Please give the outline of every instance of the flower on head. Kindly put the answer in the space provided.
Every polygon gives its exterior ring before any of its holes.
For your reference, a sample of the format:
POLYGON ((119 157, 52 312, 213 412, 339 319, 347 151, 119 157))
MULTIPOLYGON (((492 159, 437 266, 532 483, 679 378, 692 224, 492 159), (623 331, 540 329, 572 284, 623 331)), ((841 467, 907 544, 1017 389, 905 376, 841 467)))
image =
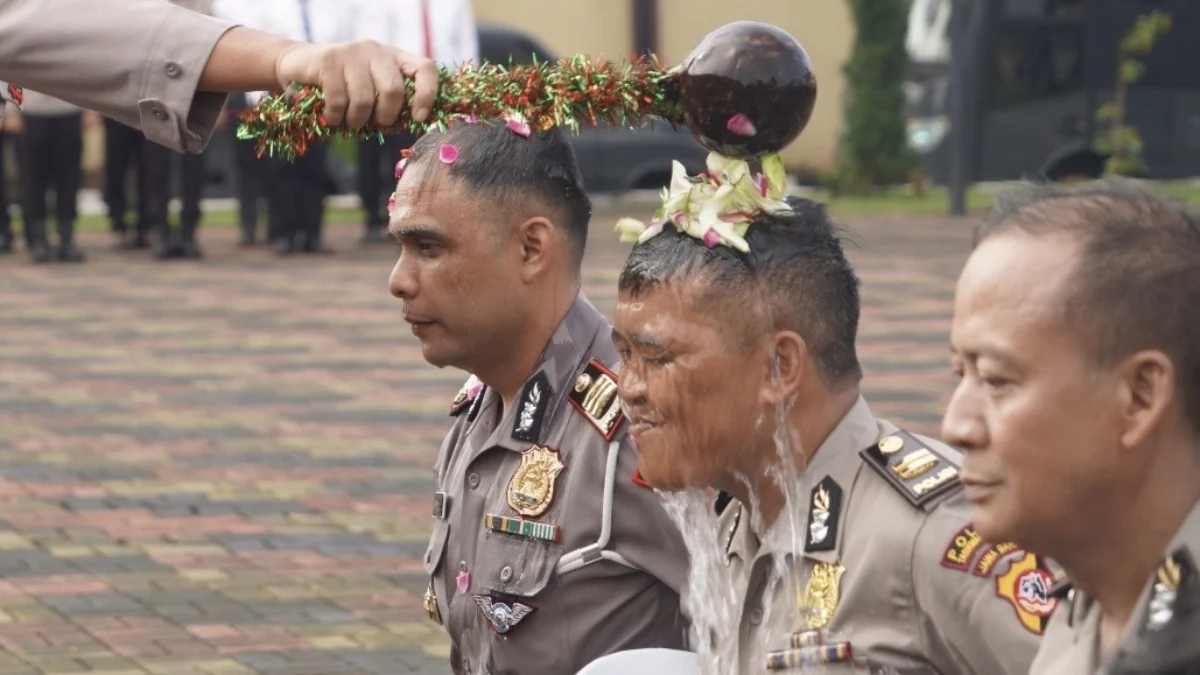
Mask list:
POLYGON ((531 129, 523 116, 518 113, 514 113, 506 117, 506 128, 520 136, 527 138, 531 136, 531 129))
POLYGON ((455 145, 448 143, 444 143, 439 150, 439 157, 440 161, 446 164, 453 164, 457 159, 459 155, 459 151, 455 145))
POLYGON ((651 224, 630 218, 622 218, 616 223, 621 241, 641 243, 658 234, 668 224, 711 247, 725 245, 742 252, 750 251, 744 235, 758 213, 791 210, 783 199, 786 194, 786 174, 778 154, 762 158, 762 173, 752 175, 747 162, 710 153, 707 159, 707 171, 698 176, 688 176, 685 167, 680 162, 674 162, 670 186, 662 191, 662 205, 651 224))
POLYGON ((464 123, 472 125, 479 123, 479 117, 473 113, 467 114, 460 114, 456 117, 464 122, 464 123))
POLYGON ((397 162, 395 166, 394 173, 395 178, 398 180, 401 178, 405 170, 407 162, 407 157, 397 162))
POLYGON ((740 136, 751 137, 756 135, 757 131, 755 126, 748 116, 743 113, 737 113, 728 119, 726 126, 729 131, 740 136))

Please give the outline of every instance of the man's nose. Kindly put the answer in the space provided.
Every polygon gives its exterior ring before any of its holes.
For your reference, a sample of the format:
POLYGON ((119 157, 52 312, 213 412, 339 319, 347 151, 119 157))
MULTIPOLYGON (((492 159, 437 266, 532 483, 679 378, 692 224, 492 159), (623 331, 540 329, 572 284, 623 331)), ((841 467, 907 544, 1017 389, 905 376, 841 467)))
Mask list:
POLYGON ((982 413, 979 390, 965 378, 959 382, 948 403, 942 425, 942 438, 944 442, 965 452, 982 448, 987 443, 987 432, 982 413))
POLYGON ((389 290, 394 297, 405 300, 415 297, 418 289, 417 276, 415 271, 402 254, 394 266, 389 278, 389 290))

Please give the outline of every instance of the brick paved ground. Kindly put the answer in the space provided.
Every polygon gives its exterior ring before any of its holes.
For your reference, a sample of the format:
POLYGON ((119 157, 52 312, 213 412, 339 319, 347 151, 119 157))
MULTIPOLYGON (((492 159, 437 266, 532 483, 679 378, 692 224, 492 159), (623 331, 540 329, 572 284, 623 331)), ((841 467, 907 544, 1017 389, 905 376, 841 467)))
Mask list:
MULTIPOLYGON (((391 247, 365 251, 354 246, 355 227, 334 231, 337 257, 279 260, 261 251, 237 252, 229 229, 205 232, 210 258, 202 263, 159 263, 105 251, 105 232, 87 233, 93 258, 83 266, 30 267, 21 256, 0 260, 0 675, 23 673, 386 674, 445 672, 446 641, 419 608, 432 458, 448 419, 443 411, 464 376, 427 367, 386 288, 391 247)), ((852 255, 865 280, 864 354, 874 408, 922 432, 936 431, 940 402, 949 384, 945 342, 951 282, 964 256, 967 226, 953 221, 910 223, 883 221, 855 226, 859 245, 852 255)), ((587 263, 586 290, 608 312, 622 247, 610 239, 606 214, 587 263)))

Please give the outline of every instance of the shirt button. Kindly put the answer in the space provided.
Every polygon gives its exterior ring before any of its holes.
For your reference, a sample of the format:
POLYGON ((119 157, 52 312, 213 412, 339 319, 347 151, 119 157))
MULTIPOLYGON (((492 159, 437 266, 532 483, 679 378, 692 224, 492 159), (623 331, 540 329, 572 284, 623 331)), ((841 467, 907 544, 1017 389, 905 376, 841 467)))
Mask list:
POLYGON ((502 568, 500 574, 500 578, 502 582, 507 582, 511 580, 513 572, 510 566, 506 566, 502 568))
POLYGON ((477 489, 480 483, 480 479, 478 474, 472 473, 468 476, 468 483, 469 487, 473 490, 477 489))
POLYGON ((172 62, 168 62, 165 67, 166 74, 171 78, 178 78, 182 73, 182 69, 178 63, 172 62))
POLYGON ((763 617, 763 611, 759 608, 753 608, 749 614, 749 622, 753 625, 758 625, 762 623, 763 617))

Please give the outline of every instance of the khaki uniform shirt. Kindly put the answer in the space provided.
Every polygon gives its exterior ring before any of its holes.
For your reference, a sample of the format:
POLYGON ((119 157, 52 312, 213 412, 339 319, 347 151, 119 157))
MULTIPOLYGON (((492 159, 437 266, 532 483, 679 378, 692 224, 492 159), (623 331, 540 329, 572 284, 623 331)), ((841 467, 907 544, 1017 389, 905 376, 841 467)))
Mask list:
POLYGON ((142 131, 149 140, 179 151, 200 152, 206 145, 225 100, 225 94, 197 92, 200 76, 216 43, 234 24, 200 15, 159 0, 0 0, 0 78, 98 112, 142 131))
MULTIPOLYGON (((1163 554, 1163 562, 1155 576, 1147 581, 1134 614, 1131 618, 1117 647, 1117 652, 1143 652, 1147 641, 1153 640, 1155 632, 1164 630, 1173 618, 1172 605, 1181 587, 1197 583, 1196 564, 1200 557, 1200 504, 1196 504, 1163 554)), ((1031 675, 1090 675, 1102 671, 1105 664, 1098 653, 1101 609, 1098 603, 1081 592, 1073 590, 1066 581, 1055 588, 1055 594, 1063 598, 1049 625, 1044 639, 1031 670, 1031 675)))
POLYGON ((1040 559, 1010 544, 993 545, 981 540, 970 526, 970 509, 957 482, 958 453, 934 440, 913 436, 875 418, 861 397, 821 446, 804 472, 799 514, 780 514, 778 524, 797 523, 804 551, 784 567, 793 579, 771 574, 777 554, 761 545, 742 506, 733 501, 720 517, 734 580, 744 591, 738 638, 740 673, 760 673, 811 659, 830 663, 823 672, 967 675, 1026 675, 1051 607, 1037 597, 1038 583, 1047 599, 1051 577, 1040 559), (818 647, 812 630, 824 631, 818 647), (767 669, 768 653, 779 663, 767 669))
POLYGON ((494 391, 470 379, 451 408, 456 420, 440 451, 436 466, 435 526, 425 558, 425 568, 432 578, 425 605, 433 620, 444 623, 451 638, 454 672, 499 675, 568 675, 610 652, 647 647, 682 648, 687 628, 678 606, 687 571, 687 554, 680 535, 654 491, 635 482, 636 454, 630 446, 611 368, 618 362, 607 321, 582 295, 562 321, 511 409, 501 414, 501 399, 494 391))

